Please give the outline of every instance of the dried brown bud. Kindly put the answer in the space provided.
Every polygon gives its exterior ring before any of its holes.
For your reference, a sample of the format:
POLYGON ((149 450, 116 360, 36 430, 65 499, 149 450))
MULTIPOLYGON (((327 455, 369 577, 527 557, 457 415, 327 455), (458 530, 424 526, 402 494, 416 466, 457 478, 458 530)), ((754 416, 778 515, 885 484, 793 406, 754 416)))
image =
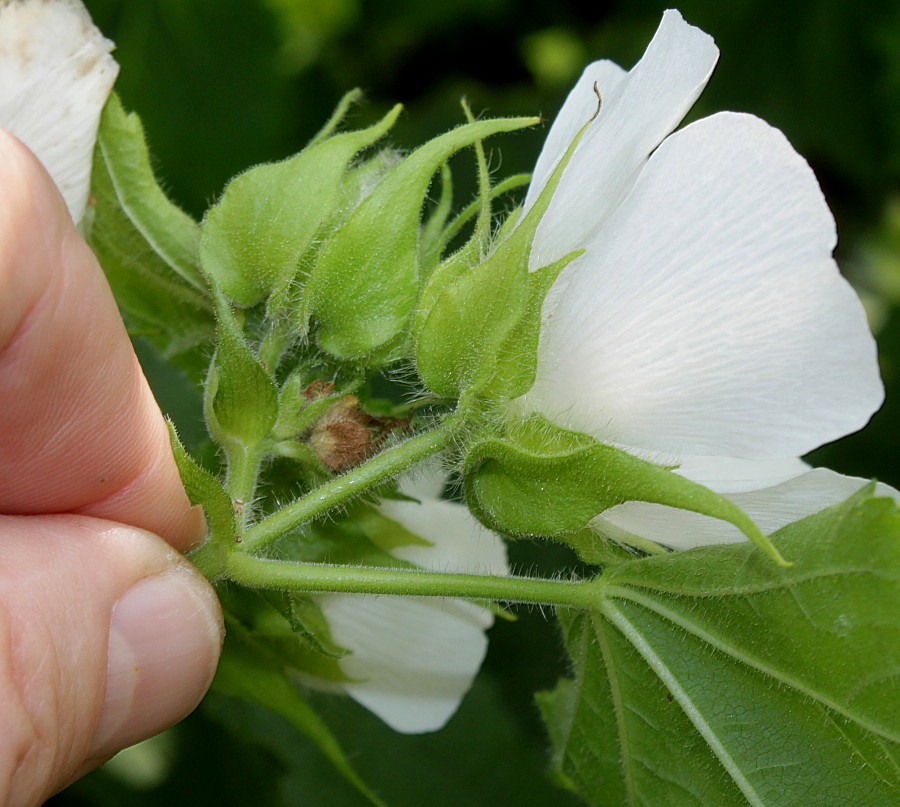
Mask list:
POLYGON ((334 471, 346 470, 362 462, 369 454, 374 446, 369 429, 370 417, 360 409, 358 399, 351 394, 341 398, 331 406, 313 428, 308 443, 318 459, 327 468, 334 471))
POLYGON ((334 382, 324 382, 320 380, 315 380, 308 385, 301 393, 307 401, 312 401, 332 394, 334 389, 334 382))

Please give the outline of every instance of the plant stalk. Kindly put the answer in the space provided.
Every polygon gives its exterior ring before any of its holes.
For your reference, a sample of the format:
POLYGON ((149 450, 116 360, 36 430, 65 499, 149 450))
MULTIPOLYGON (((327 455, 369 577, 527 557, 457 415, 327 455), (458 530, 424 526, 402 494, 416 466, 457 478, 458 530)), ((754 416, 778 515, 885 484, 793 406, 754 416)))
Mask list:
POLYGON ((264 519, 246 531, 238 553, 251 553, 269 544, 285 533, 324 514, 371 488, 387 481, 416 463, 449 446, 460 421, 449 416, 437 427, 406 440, 393 447, 383 451, 364 463, 324 484, 264 519))
POLYGON ((252 557, 236 551, 230 556, 227 566, 228 577, 236 582, 252 587, 315 593, 347 593, 460 598, 583 608, 596 607, 599 601, 600 580, 563 581, 534 578, 444 573, 415 570, 343 566, 327 564, 289 562, 252 557))

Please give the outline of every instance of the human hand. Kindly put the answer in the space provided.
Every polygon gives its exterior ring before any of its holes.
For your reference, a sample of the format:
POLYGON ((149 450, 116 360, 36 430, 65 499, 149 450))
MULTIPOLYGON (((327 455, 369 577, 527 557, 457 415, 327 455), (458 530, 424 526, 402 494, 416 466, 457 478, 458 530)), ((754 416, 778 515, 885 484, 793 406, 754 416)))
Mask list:
POLYGON ((211 587, 179 554, 201 539, 203 516, 189 505, 171 455, 166 427, 133 352, 113 298, 95 258, 77 232, 58 190, 37 159, 13 135, 0 131, 0 455, 0 805, 35 805, 124 747, 157 733, 195 708, 212 678, 222 639, 221 611, 211 587))

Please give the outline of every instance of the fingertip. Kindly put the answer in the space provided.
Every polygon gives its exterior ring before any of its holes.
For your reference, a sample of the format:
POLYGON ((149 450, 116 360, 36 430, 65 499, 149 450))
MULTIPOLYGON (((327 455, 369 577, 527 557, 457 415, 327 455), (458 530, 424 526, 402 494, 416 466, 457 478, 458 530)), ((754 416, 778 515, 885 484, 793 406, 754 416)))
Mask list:
POLYGON ((135 356, 115 302, 99 264, 77 232, 54 182, 28 148, 8 131, 0 130, 0 300, 0 432, 9 437, 0 444, 0 512, 15 514, 70 512, 120 521, 161 535, 182 551, 189 548, 203 536, 202 519, 191 510, 171 454, 168 431, 135 356))

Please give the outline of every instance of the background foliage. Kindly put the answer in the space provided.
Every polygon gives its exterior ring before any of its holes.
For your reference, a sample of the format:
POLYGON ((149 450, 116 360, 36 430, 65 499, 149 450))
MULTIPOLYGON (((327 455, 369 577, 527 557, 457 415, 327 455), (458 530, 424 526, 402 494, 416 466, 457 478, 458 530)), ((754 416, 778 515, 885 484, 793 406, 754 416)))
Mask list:
MULTIPOLYGON (((361 85, 369 99, 351 118, 353 126, 371 123, 400 100, 407 108, 392 136, 396 145, 409 148, 460 122, 459 97, 493 115, 554 114, 586 61, 606 56, 629 68, 645 48, 667 3, 650 0, 609 0, 583 4, 558 0, 275 0, 86 0, 98 26, 119 45, 116 54, 122 68, 117 88, 126 106, 141 114, 161 177, 174 199, 198 217, 232 175, 254 163, 284 158, 315 133, 345 90, 361 85)), ((732 0, 683 0, 678 6, 688 21, 713 34, 722 52, 719 68, 692 115, 727 109, 754 112, 782 129, 814 166, 838 221, 841 265, 865 296, 880 343, 888 402, 864 433, 817 452, 812 461, 900 486, 896 457, 900 441, 900 3, 880 0, 732 0)), ((565 669, 559 630, 539 612, 524 612, 517 623, 501 622, 493 629, 489 656, 482 675, 445 732, 421 737, 397 736, 353 702, 320 695, 315 703, 336 731, 361 775, 393 807, 501 804, 566 806, 577 800, 554 788, 547 773, 547 743, 533 699, 535 690, 550 688, 565 669)), ((363 803, 302 736, 274 716, 220 695, 209 698, 192 718, 154 741, 132 750, 53 800, 54 805, 256 804, 353 805, 363 803)), ((139 346, 158 396, 188 442, 200 441, 199 410, 185 383, 139 346)), ((504 137, 492 164, 505 175, 531 169, 545 132, 540 129, 504 137)), ((566 552, 518 543, 511 552, 518 567, 548 569, 571 562, 566 552)))

